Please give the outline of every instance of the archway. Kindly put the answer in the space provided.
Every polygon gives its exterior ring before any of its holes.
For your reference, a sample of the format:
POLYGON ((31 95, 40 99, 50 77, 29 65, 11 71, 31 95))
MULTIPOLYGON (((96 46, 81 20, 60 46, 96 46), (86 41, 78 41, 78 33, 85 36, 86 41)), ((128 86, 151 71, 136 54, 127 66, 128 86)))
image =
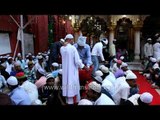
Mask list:
POLYGON ((83 35, 88 37, 89 38, 87 42, 88 42, 89 45, 91 45, 91 42, 95 42, 96 41, 91 41, 91 36, 98 37, 99 37, 102 32, 106 32, 107 30, 107 24, 105 20, 104 19, 97 16, 88 16, 90 17, 86 17, 85 20, 84 18, 80 24, 80 30, 81 30, 83 35))
POLYGON ((128 60, 131 61, 134 59, 132 58, 134 55, 134 39, 133 30, 133 26, 132 21, 128 18, 124 17, 118 20, 120 21, 117 21, 117 25, 115 31, 115 38, 117 39, 117 43, 116 47, 117 51, 119 49, 123 50, 127 50, 129 57, 128 55, 128 60))
POLYGON ((116 35, 115 36, 117 40, 117 47, 122 49, 123 48, 129 49, 132 47, 128 44, 130 44, 130 41, 132 38, 131 30, 132 32, 131 28, 134 27, 132 25, 132 21, 128 18, 122 18, 121 20, 120 18, 118 22, 117 20, 116 35))

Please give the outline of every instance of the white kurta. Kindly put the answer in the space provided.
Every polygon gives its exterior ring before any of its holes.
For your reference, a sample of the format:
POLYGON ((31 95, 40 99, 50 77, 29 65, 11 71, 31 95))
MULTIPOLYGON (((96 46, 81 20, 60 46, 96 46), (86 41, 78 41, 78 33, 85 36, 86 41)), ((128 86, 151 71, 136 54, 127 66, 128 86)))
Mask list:
POLYGON ((129 98, 127 99, 135 105, 138 105, 138 101, 137 103, 139 96, 140 98, 140 94, 135 94, 133 95, 129 98))
POLYGON ((10 74, 12 70, 12 68, 15 66, 13 64, 9 64, 7 61, 6 65, 7 63, 7 66, 5 70, 10 74))
POLYGON ((82 68, 84 67, 84 65, 81 60, 77 51, 75 47, 70 44, 65 45, 67 46, 62 46, 60 50, 62 57, 62 71, 63 69, 62 74, 63 74, 62 79, 62 95, 68 97, 74 97, 74 96, 79 94, 80 90, 79 76, 78 69, 79 67, 82 68))
POLYGON ((117 67, 117 63, 114 63, 112 73, 114 73, 120 68, 117 67))
POLYGON ((153 46, 153 57, 157 59, 160 58, 160 43, 156 42, 153 46))
POLYGON ((114 86, 114 90, 115 90, 112 97, 113 97, 114 100, 117 106, 118 104, 119 106, 121 98, 127 100, 130 93, 130 87, 128 83, 126 81, 125 77, 121 77, 117 78, 115 83, 114 86))
POLYGON ((24 89, 28 94, 32 103, 34 103, 38 98, 38 90, 36 85, 32 83, 27 80, 21 85, 22 89, 23 87, 24 89))
POLYGON ((94 102, 94 105, 115 105, 114 101, 106 95, 102 93, 101 92, 101 96, 94 102))
POLYGON ((116 49, 114 44, 111 44, 110 49, 110 56, 116 56, 116 49))
POLYGON ((102 61, 106 60, 104 59, 103 50, 103 44, 100 42, 99 42, 95 44, 92 50, 91 55, 96 56, 100 56, 101 60, 102 61))
POLYGON ((34 67, 35 67, 36 72, 38 70, 41 74, 46 75, 45 67, 44 63, 42 63, 42 67, 39 63, 40 62, 37 62, 34 67))
POLYGON ((145 57, 153 56, 153 45, 148 43, 147 42, 144 46, 144 53, 145 57))
POLYGON ((106 79, 112 83, 114 86, 114 84, 116 80, 115 75, 111 72, 109 72, 109 75, 104 78, 106 79))
POLYGON ((130 70, 128 70, 124 72, 126 76, 128 73, 134 73, 130 70))
POLYGON ((105 78, 102 82, 102 87, 112 95, 113 95, 114 91, 114 85, 111 83, 113 82, 111 82, 107 79, 105 78))

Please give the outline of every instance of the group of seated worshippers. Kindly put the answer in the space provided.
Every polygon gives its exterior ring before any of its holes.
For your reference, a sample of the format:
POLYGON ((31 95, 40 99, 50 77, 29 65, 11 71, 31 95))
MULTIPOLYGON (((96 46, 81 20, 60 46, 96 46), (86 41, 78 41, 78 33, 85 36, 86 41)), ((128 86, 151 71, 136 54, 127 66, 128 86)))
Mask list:
POLYGON ((36 57, 35 57, 30 53, 27 54, 25 59, 22 59, 22 57, 20 53, 18 53, 16 58, 14 58, 8 55, 6 56, 0 56, 0 98, 2 98, 0 101, 0 105, 53 105, 57 104, 62 105, 66 104, 61 93, 62 91, 61 87, 62 69, 61 70, 58 63, 52 63, 50 67, 51 71, 47 71, 46 66, 47 56, 46 58, 47 53, 38 53, 36 57), (6 100, 6 102, 3 101, 6 100))
MULTIPOLYGON (((78 101, 77 105, 125 105, 129 104, 134 105, 150 105, 153 99, 153 97, 150 93, 146 92, 139 94, 139 87, 136 82, 137 77, 132 70, 129 69, 127 64, 122 59, 118 59, 113 58, 112 65, 106 65, 103 55, 102 51, 103 47, 107 44, 107 38, 102 38, 94 48, 92 52, 86 44, 86 37, 80 36, 78 40, 77 45, 75 43, 74 46, 76 47, 81 59, 85 65, 84 69, 79 70, 80 85, 85 86, 82 92, 80 101, 78 101), (101 62, 96 63, 92 63, 94 59, 91 58, 97 58, 101 56, 101 62), (80 74, 80 71, 86 74, 80 74), (86 59, 82 58, 87 55, 86 59), (98 66, 94 69, 94 65, 98 66), (98 54, 95 54, 97 50, 98 54)), ((61 69, 59 64, 55 62, 50 65, 52 66, 47 66, 47 53, 43 54, 44 53, 38 53, 36 57, 33 57, 30 53, 24 61, 21 57, 14 60, 12 57, 0 58, 0 73, 1 71, 0 80, 0 90, 2 97, 8 96, 8 101, 13 105, 67 105, 66 100, 62 94, 63 91, 62 86, 63 69, 61 69)), ((159 63, 156 61, 157 64, 153 65, 153 69, 148 69, 153 82, 157 85, 159 83, 155 80, 159 79, 159 71, 157 71, 157 66, 159 69, 159 63)), ((17 57, 21 55, 18 53, 17 57)), ((153 58, 152 57, 152 61, 155 61, 153 58)), ((5 105, 10 103, 6 102, 5 105)))
POLYGON ((141 94, 139 92, 139 87, 136 82, 137 77, 133 71, 128 68, 128 64, 120 60, 116 60, 115 58, 115 64, 114 62, 113 68, 109 68, 104 65, 100 65, 98 70, 95 73, 96 76, 91 79, 93 80, 86 84, 86 95, 79 101, 78 105, 149 105, 151 104, 153 99, 153 95, 147 91, 141 94), (114 73, 113 71, 114 69, 114 73))
POLYGON ((148 60, 147 64, 146 65, 145 67, 144 65, 144 70, 139 73, 146 77, 147 81, 151 84, 151 88, 158 89, 160 88, 160 66, 159 68, 160 64, 160 58, 156 59, 157 58, 150 57, 148 60))

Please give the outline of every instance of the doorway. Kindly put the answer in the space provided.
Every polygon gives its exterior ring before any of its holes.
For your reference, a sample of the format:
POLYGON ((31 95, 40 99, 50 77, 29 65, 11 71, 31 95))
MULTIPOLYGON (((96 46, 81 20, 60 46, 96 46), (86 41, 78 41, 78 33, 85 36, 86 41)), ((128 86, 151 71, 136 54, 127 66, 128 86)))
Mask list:
POLYGON ((126 50, 128 54, 128 61, 132 61, 134 58, 133 59, 134 53, 134 41, 133 28, 132 21, 128 18, 124 17, 120 19, 118 20, 120 21, 117 21, 116 31, 115 32, 115 36, 117 40, 117 44, 116 47, 117 51, 121 50, 124 51, 126 50))

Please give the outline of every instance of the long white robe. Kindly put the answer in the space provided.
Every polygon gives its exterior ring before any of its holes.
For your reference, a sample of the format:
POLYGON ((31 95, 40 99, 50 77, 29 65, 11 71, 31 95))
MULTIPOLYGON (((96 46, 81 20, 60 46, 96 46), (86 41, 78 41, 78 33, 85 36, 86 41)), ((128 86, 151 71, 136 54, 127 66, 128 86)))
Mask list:
POLYGON ((110 56, 116 56, 116 51, 115 44, 111 44, 110 47, 110 56))
POLYGON ((157 59, 160 58, 160 43, 156 42, 153 46, 153 53, 154 53, 153 57, 157 59))
POLYGON ((144 46, 144 53, 145 57, 153 56, 153 45, 148 43, 147 42, 144 46))
POLYGON ((78 69, 79 67, 82 68, 84 67, 84 64, 83 64, 75 47, 70 44, 65 45, 67 46, 62 46, 60 49, 60 50, 62 57, 62 75, 63 73, 62 80, 62 95, 68 97, 73 97, 79 94, 80 93, 80 89, 79 76, 78 69))

